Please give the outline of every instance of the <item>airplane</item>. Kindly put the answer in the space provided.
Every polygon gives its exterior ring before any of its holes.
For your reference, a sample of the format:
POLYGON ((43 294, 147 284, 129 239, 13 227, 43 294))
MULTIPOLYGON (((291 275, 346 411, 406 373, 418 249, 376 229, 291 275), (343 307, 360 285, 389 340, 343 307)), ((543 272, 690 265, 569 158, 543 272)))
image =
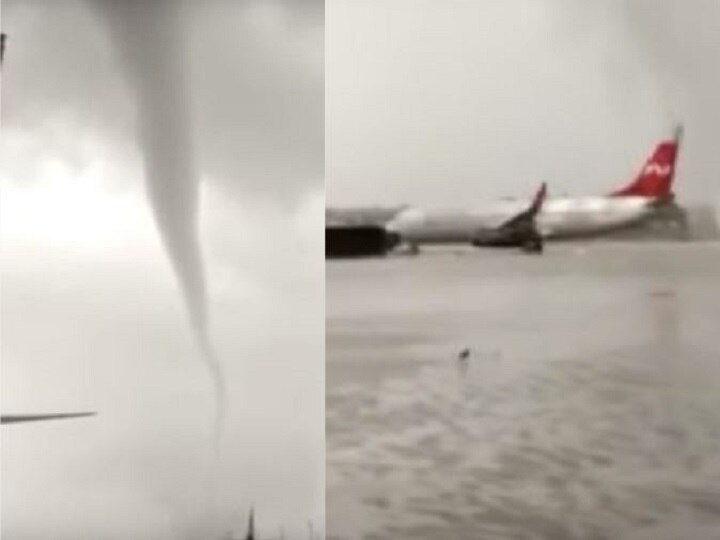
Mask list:
POLYGON ((77 418, 95 416, 96 412, 82 412, 80 413, 63 413, 47 414, 25 415, 2 415, 0 419, 0 424, 24 423, 29 422, 51 420, 77 418))
MULTIPOLYGON (((659 208, 671 206, 675 200, 672 186, 684 128, 680 125, 675 128, 673 137, 659 142, 634 179, 626 185, 604 196, 576 197, 551 197, 545 202, 537 216, 537 228, 543 238, 552 239, 588 238, 638 226, 656 214, 659 208)), ((498 201, 472 208, 426 209, 410 207, 397 207, 397 213, 383 224, 390 230, 405 230, 413 239, 414 245, 442 243, 471 243, 488 224, 510 219, 528 206, 528 201, 519 199, 498 201)), ((344 217, 352 216, 361 219, 368 214, 363 210, 343 209, 344 217)), ((386 218, 392 208, 387 208, 382 217, 386 218)), ((376 220, 373 225, 383 225, 376 220)))
POLYGON ((543 206, 547 192, 546 183, 542 183, 535 196, 527 207, 509 216, 497 214, 468 211, 461 213, 456 211, 428 213, 417 209, 409 209, 402 212, 388 223, 385 228, 389 233, 397 236, 400 244, 407 244, 416 249, 420 244, 465 243, 478 247, 520 247, 525 251, 539 253, 543 248, 543 239, 536 226, 536 219, 543 206))

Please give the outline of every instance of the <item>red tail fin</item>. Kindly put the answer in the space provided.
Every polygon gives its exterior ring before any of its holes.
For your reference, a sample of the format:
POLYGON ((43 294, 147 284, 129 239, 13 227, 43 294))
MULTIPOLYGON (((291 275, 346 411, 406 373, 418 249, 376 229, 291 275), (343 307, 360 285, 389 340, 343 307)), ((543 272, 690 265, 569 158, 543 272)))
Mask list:
POLYGON ((637 177, 628 185, 610 194, 615 197, 637 196, 660 199, 673 198, 672 183, 675 172, 677 159, 679 152, 682 135, 682 126, 677 126, 673 139, 660 142, 656 147, 653 153, 646 162, 637 177))

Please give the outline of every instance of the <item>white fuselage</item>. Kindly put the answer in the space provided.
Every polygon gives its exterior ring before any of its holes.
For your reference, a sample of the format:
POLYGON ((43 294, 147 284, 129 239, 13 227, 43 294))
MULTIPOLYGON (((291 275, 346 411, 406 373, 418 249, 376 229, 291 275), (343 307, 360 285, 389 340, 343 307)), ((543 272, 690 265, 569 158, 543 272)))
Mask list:
MULTIPOLYGON (((588 197, 584 198, 555 198, 547 200, 537 218, 538 231, 546 238, 588 237, 634 225, 642 221, 652 213, 652 199, 641 197, 588 197)), ((470 243, 478 231, 494 229, 528 207, 530 201, 508 200, 472 209, 431 209, 407 208, 396 215, 387 225, 387 229, 400 235, 403 241, 414 244, 445 243, 470 243)))

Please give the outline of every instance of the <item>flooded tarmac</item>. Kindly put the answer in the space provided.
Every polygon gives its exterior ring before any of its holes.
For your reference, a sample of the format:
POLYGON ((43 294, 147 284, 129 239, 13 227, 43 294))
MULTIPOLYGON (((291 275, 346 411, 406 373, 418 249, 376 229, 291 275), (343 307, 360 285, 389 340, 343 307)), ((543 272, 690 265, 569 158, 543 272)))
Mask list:
POLYGON ((417 257, 339 262, 327 264, 327 519, 328 539, 636 539, 720 539, 720 245, 708 243, 592 244, 584 245, 550 245, 545 256, 535 257, 512 252, 431 250, 417 257))

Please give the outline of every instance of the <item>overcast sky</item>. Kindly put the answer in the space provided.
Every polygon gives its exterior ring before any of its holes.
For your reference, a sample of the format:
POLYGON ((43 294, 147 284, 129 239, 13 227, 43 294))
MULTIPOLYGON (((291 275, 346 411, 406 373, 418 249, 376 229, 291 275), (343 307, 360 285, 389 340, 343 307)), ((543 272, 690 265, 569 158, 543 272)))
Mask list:
POLYGON ((548 180, 551 194, 602 194, 620 186, 636 173, 657 140, 670 132, 675 121, 684 121, 686 133, 677 186, 680 199, 718 197, 720 180, 715 157, 720 138, 720 71, 720 4, 713 0, 611 0, 600 2, 569 0, 364 0, 333 0, 327 4, 327 67, 326 184, 330 204, 405 203, 463 205, 497 196, 530 196, 541 180, 548 180))
POLYGON ((109 539, 174 539, 190 533, 202 518, 208 478, 221 476, 211 510, 224 525, 244 529, 248 508, 254 503, 259 530, 267 535, 284 528, 289 537, 305 537, 309 520, 320 530, 324 511, 324 274, 321 228, 323 217, 323 11, 321 2, 236 2, 221 0, 193 4, 187 35, 187 67, 191 71, 194 123, 203 196, 200 224, 207 267, 212 332, 223 363, 230 394, 228 430, 218 470, 212 467, 213 389, 189 329, 183 303, 144 194, 142 158, 134 135, 134 99, 105 29, 88 0, 3 0, 2 27, 9 35, 2 81, 2 111, 0 229, 2 280, 2 406, 4 412, 98 410, 93 420, 2 428, 2 531, 8 538, 109 539))

